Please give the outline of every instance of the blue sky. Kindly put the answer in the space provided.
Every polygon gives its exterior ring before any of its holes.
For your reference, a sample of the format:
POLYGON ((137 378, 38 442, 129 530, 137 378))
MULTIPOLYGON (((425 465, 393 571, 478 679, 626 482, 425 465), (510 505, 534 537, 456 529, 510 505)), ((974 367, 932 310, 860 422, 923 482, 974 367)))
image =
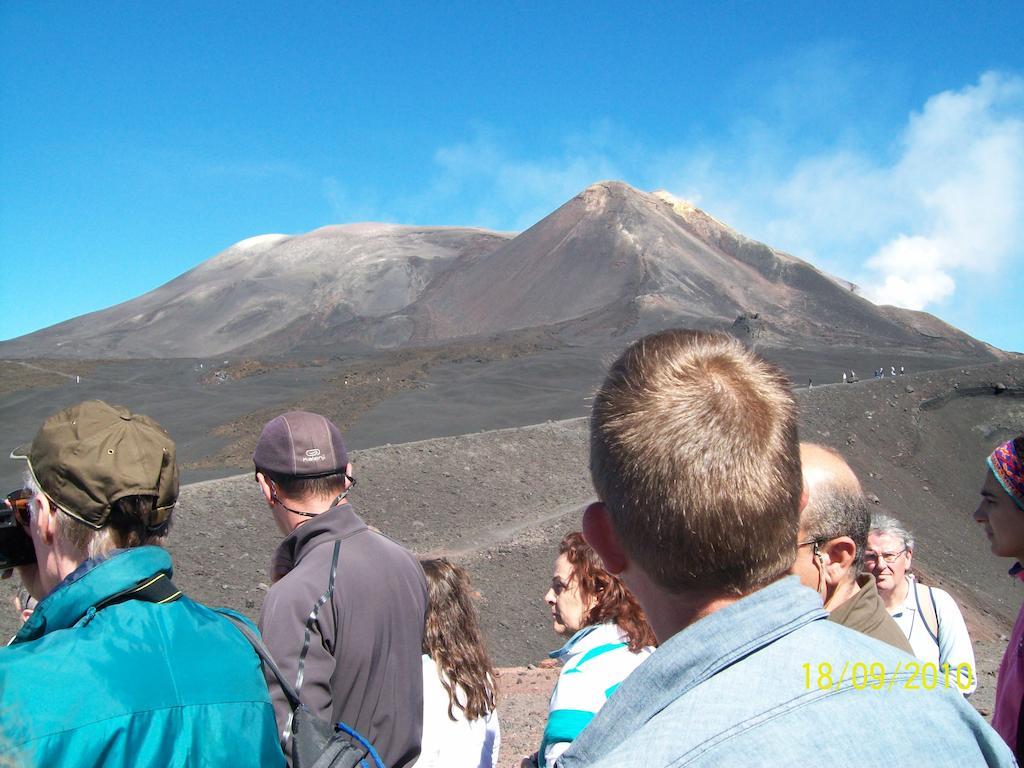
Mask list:
POLYGON ((614 177, 648 191, 666 188, 741 231, 857 283, 873 299, 927 310, 996 346, 1024 351, 1024 60, 1022 3, 870 3, 672 4, 577 3, 449 4, 196 2, 10 2, 0 3, 0 261, 8 297, 27 292, 41 300, 15 302, 0 317, 0 338, 9 338, 143 294, 246 237, 264 233, 300 233, 328 224, 372 220, 417 224, 458 224, 512 230, 525 228, 595 181, 614 177))

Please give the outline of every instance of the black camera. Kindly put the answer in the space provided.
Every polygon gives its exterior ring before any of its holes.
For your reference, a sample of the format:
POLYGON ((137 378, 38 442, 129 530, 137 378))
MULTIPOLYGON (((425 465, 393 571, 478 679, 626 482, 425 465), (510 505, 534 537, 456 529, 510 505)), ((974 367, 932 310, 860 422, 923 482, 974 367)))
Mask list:
POLYGON ((31 490, 21 489, 8 494, 0 503, 0 572, 16 566, 34 564, 36 560, 34 546, 26 530, 29 518, 29 503, 32 497, 31 490))

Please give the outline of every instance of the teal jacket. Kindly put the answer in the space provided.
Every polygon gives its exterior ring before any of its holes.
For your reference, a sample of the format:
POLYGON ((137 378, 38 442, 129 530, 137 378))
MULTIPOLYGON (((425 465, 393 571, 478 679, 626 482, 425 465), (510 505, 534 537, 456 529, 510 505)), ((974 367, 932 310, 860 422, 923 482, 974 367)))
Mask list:
POLYGON ((162 573, 171 576, 172 564, 168 552, 154 546, 120 551, 90 568, 77 570, 42 601, 8 647, 0 649, 0 765, 61 766, 283 766, 284 760, 279 744, 274 717, 260 663, 247 640, 223 616, 186 597, 162 604, 133 599, 96 609, 106 599, 162 573))

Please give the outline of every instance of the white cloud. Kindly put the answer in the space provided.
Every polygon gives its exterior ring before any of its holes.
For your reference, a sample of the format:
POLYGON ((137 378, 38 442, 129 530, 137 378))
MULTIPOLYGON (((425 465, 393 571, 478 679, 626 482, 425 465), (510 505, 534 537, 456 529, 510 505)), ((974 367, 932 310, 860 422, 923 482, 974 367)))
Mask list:
POLYGON ((923 309, 930 304, 951 296, 955 290, 955 280, 942 266, 947 260, 946 255, 950 249, 949 245, 926 237, 901 235, 884 245, 868 260, 868 266, 882 275, 882 282, 872 284, 867 293, 876 303, 897 305, 913 309, 923 309))
POLYGON ((622 141, 610 148, 612 129, 602 122, 587 134, 565 138, 559 149, 544 156, 533 154, 527 159, 508 149, 512 142, 491 128, 478 127, 471 139, 440 147, 433 153, 431 174, 421 188, 382 197, 370 184, 355 188, 333 176, 322 179, 321 192, 336 220, 346 222, 367 220, 388 221, 406 224, 476 226, 500 230, 521 230, 531 226, 589 185, 599 180, 623 177, 626 166, 614 158, 621 155, 622 141))
POLYGON ((901 207, 904 230, 881 244, 866 261, 869 276, 864 293, 875 301, 922 309, 954 294, 956 274, 964 271, 993 275, 1022 260, 1024 237, 1024 83, 1022 79, 986 73, 977 84, 958 91, 946 91, 929 99, 921 112, 912 115, 903 136, 903 151, 897 163, 879 174, 880 181, 900 195, 894 203, 901 207))
MULTIPOLYGON (((621 177, 625 169, 607 152, 602 138, 573 137, 565 141, 561 151, 544 157, 526 159, 513 156, 490 132, 482 131, 473 140, 438 149, 434 157, 437 173, 428 192, 420 201, 421 207, 446 206, 454 199, 463 200, 467 195, 474 200, 469 211, 470 221, 458 222, 506 229, 509 221, 513 229, 523 229, 535 223, 586 187, 599 180, 621 177)), ((606 129, 599 127, 596 131, 600 133, 606 129)))
MULTIPOLYGON (((863 149, 838 148, 795 159, 790 165, 758 166, 752 162, 723 168, 730 151, 722 147, 683 167, 681 184, 696 185, 707 209, 748 234, 862 284, 864 294, 874 301, 918 309, 933 307, 954 297, 958 281, 969 275, 1015 275, 1024 265, 1024 78, 991 72, 983 74, 976 83, 958 90, 945 91, 928 99, 920 111, 910 114, 888 159, 867 154, 863 149)), ((755 142, 765 141, 760 131, 755 142)))
MULTIPOLYGON (((492 128, 477 128, 472 138, 440 147, 433 155, 433 175, 416 191, 386 199, 365 194, 347 194, 334 178, 325 181, 324 190, 336 212, 376 214, 368 217, 411 223, 472 225, 503 229, 525 229, 591 184, 603 179, 621 179, 644 190, 665 189, 698 205, 740 231, 862 285, 862 292, 874 301, 918 309, 950 307, 959 287, 985 276, 1004 287, 1024 274, 1024 77, 992 72, 983 74, 975 84, 935 94, 887 135, 874 121, 857 122, 855 97, 865 78, 855 78, 837 92, 842 108, 829 101, 829 84, 845 75, 815 72, 815 100, 824 112, 802 127, 783 92, 780 120, 773 120, 772 104, 762 105, 756 116, 745 115, 719 139, 648 146, 610 123, 601 123, 552 147, 515 149, 516 138, 492 128), (829 143, 828 132, 809 135, 817 122, 842 126, 829 143)), ((828 61, 816 57, 808 67, 829 69, 828 61)))

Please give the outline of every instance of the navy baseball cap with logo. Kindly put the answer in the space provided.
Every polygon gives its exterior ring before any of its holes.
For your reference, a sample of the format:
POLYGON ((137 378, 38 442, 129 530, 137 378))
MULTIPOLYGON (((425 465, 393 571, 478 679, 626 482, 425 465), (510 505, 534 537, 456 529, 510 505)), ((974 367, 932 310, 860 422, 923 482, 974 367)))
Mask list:
POLYGON ((348 464, 347 453, 341 433, 329 419, 321 415, 303 411, 291 411, 274 418, 265 425, 259 438, 252 458, 257 469, 276 475, 306 478, 315 478, 344 472, 348 464))

